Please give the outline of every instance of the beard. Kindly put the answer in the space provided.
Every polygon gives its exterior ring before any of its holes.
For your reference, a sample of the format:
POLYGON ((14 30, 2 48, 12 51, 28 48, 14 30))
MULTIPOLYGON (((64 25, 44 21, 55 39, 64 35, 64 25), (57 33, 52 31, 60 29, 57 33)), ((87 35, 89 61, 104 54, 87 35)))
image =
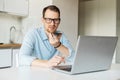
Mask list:
POLYGON ((56 31, 57 30, 53 28, 53 29, 48 28, 47 31, 49 33, 55 33, 56 31))

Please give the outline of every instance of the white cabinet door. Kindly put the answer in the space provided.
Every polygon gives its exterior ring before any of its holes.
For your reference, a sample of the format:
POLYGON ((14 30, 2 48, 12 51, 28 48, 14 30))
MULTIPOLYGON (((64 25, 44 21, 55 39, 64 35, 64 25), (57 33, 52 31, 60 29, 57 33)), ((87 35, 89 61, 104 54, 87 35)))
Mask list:
POLYGON ((27 16, 28 14, 28 0, 4 0, 4 7, 5 5, 4 9, 6 12, 16 15, 23 16, 27 16))
POLYGON ((18 61, 18 57, 19 59, 18 55, 19 57, 19 50, 21 49, 13 49, 13 67, 18 67, 19 66, 18 61))
POLYGON ((0 11, 3 11, 4 6, 3 8, 4 4, 3 6, 4 3, 4 0, 0 0, 0 11))
POLYGON ((12 50, 10 49, 0 49, 0 68, 9 67, 13 66, 12 65, 12 50))

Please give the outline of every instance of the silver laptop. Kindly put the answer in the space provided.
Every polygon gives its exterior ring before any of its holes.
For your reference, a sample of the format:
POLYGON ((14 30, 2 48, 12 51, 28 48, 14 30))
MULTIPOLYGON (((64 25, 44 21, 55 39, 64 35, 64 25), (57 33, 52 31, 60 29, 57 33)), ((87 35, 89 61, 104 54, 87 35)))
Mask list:
POLYGON ((105 70, 108 70, 111 66, 112 61, 115 49, 117 42, 118 37, 106 36, 79 36, 78 39, 76 47, 75 58, 74 56, 73 64, 71 65, 64 65, 54 66, 53 69, 54 70, 70 74, 74 74, 83 73, 93 72, 105 70))

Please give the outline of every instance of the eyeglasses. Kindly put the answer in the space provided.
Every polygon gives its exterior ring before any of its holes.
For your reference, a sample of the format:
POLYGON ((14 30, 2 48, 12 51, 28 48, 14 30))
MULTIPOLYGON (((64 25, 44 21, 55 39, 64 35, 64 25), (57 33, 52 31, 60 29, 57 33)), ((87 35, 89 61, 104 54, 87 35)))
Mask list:
POLYGON ((53 18, 55 19, 49 18, 44 18, 46 22, 46 23, 50 24, 52 21, 56 24, 59 24, 60 22, 60 18, 53 18))

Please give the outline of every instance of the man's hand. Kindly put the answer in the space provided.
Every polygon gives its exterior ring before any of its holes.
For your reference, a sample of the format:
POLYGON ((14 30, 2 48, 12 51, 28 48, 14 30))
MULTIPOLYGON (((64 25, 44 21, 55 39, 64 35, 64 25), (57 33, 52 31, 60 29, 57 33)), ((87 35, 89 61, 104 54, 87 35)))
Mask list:
POLYGON ((50 44, 54 46, 54 47, 58 47, 56 46, 60 45, 60 36, 62 35, 56 35, 52 33, 48 33, 50 34, 48 35, 50 44))
POLYGON ((65 61, 64 57, 56 56, 54 56, 54 57, 47 61, 46 63, 47 67, 50 67, 51 69, 51 67, 59 65, 60 63, 65 62, 65 61))

